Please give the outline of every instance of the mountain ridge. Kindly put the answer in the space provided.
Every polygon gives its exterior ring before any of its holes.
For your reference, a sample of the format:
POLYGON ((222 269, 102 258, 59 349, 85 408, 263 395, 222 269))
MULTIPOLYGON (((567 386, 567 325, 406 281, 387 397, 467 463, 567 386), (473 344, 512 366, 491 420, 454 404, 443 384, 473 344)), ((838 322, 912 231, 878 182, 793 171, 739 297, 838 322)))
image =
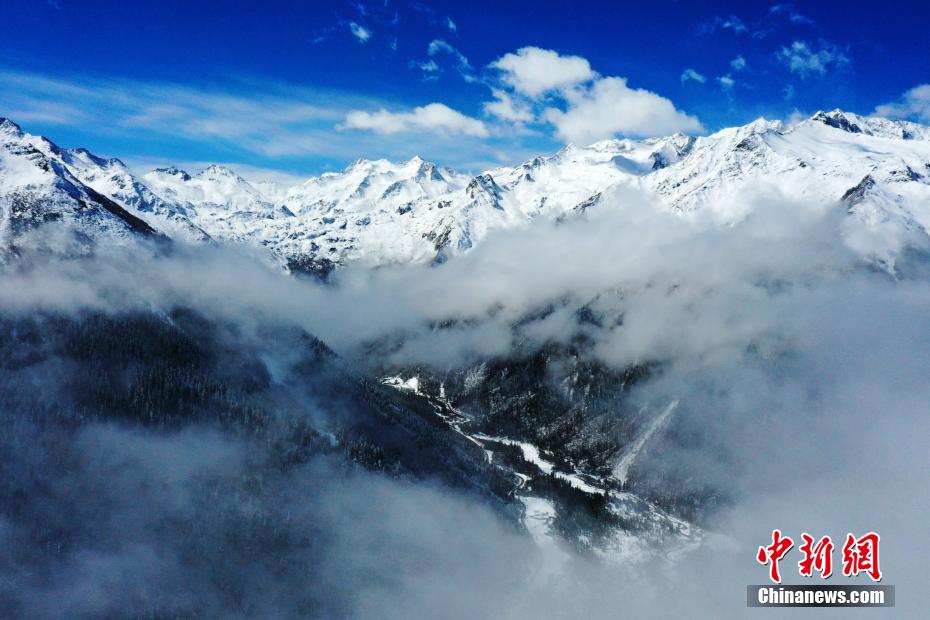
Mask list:
POLYGON ((233 242, 267 248, 270 259, 290 269, 302 264, 317 273, 354 262, 371 265, 441 262, 471 249, 492 230, 520 227, 536 219, 564 220, 594 208, 609 189, 628 187, 652 196, 665 208, 684 213, 706 210, 725 223, 746 215, 740 197, 759 183, 777 186, 787 197, 824 209, 841 205, 847 193, 869 175, 875 183, 848 210, 854 227, 865 227, 867 235, 856 232, 857 252, 891 272, 902 249, 930 238, 930 215, 918 205, 930 198, 930 128, 911 122, 856 115, 838 109, 819 112, 792 126, 762 118, 704 136, 675 135, 638 140, 608 139, 583 147, 569 144, 552 155, 535 157, 513 167, 499 167, 471 176, 414 156, 405 162, 359 159, 340 172, 328 172, 289 187, 271 183, 251 184, 229 167, 213 164, 194 174, 169 166, 138 176, 118 158, 99 157, 86 149, 62 149, 47 139, 25 133, 12 120, 0 119, 4 147, 33 147, 59 163, 84 186, 109 199, 153 229, 184 242, 233 242))

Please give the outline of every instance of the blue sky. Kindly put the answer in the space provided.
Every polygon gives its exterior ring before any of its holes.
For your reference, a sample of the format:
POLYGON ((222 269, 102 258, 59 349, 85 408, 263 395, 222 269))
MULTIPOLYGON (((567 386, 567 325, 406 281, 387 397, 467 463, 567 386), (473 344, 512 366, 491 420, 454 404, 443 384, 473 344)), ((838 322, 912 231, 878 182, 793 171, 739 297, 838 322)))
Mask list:
POLYGON ((405 2, 398 0, 362 2, 126 2, 58 0, 7 0, 0 26, 0 113, 66 146, 84 146, 102 155, 119 156, 141 169, 170 163, 194 167, 203 162, 229 163, 251 176, 307 175, 340 168, 359 157, 405 159, 414 154, 472 171, 555 150, 568 141, 584 143, 607 137, 707 132, 762 117, 788 119, 834 106, 865 114, 879 112, 930 122, 930 72, 929 5, 925 2, 894 2, 891 9, 871 2, 679 2, 595 3, 405 2))

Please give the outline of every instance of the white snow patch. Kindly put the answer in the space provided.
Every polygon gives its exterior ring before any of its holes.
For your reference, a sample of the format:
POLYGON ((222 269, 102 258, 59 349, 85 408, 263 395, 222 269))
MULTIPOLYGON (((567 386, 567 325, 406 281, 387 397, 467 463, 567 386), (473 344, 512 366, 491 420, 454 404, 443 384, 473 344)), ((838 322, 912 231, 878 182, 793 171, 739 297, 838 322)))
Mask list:
POLYGON ((634 442, 630 447, 626 454, 622 457, 613 470, 613 477, 619 481, 622 485, 626 484, 630 469, 645 445, 655 432, 661 428, 680 402, 676 399, 667 406, 634 442))
POLYGON ((567 482, 574 488, 586 493, 603 495, 607 491, 589 483, 576 473, 568 473, 556 470, 554 463, 542 458, 539 449, 532 444, 501 437, 493 437, 476 433, 475 438, 481 441, 494 442, 519 447, 525 460, 536 466, 542 473, 547 475, 552 474, 556 477, 567 482))
POLYGON ((415 376, 405 380, 400 376, 394 376, 380 379, 382 384, 404 391, 410 391, 419 394, 419 379, 415 376))

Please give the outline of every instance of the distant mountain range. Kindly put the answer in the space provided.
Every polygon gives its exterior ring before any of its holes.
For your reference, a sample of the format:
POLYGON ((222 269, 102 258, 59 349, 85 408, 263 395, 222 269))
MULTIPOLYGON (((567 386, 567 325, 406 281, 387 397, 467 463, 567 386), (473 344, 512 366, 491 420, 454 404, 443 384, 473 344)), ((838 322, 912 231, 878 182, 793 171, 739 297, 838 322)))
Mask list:
POLYGON ((171 166, 138 176, 119 159, 99 157, 84 149, 63 149, 43 137, 31 136, 10 120, 0 120, 0 246, 7 251, 29 246, 46 246, 65 253, 87 253, 100 238, 117 241, 144 234, 197 243, 243 243, 266 248, 270 259, 288 269, 325 275, 335 267, 352 262, 374 265, 442 261, 475 247, 491 230, 517 227, 539 218, 567 218, 598 206, 604 193, 620 186, 642 190, 668 209, 686 213, 706 211, 723 223, 736 221, 758 206, 751 199, 756 188, 775 189, 780 196, 819 208, 842 210, 847 220, 843 230, 851 247, 873 263, 893 273, 898 256, 909 247, 922 249, 930 243, 930 166, 930 128, 913 123, 861 116, 837 110, 818 113, 794 126, 763 120, 698 137, 680 135, 642 140, 607 140, 585 147, 567 146, 553 155, 537 157, 518 166, 495 168, 473 177, 415 157, 405 162, 359 160, 339 173, 327 173, 291 187, 247 181, 228 168, 212 165, 194 175, 171 166), (41 235, 29 234, 38 227, 52 227, 41 235))

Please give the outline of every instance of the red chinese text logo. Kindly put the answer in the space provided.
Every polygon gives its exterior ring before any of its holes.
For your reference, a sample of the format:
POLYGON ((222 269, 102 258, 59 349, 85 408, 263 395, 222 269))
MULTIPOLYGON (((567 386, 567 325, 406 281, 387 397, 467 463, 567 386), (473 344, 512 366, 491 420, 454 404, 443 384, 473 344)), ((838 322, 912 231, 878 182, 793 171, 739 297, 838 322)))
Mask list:
POLYGON ((866 573, 874 581, 880 581, 882 576, 879 564, 879 548, 880 536, 872 531, 857 540, 852 533, 848 534, 843 549, 843 575, 848 576, 854 576, 862 572, 866 573))
POLYGON ((778 563, 794 544, 793 540, 789 537, 783 537, 779 529, 774 529, 772 537, 772 544, 766 547, 759 547, 756 560, 763 565, 770 564, 770 579, 775 583, 781 583, 778 563))
MULTIPOLYGON (((879 561, 879 551, 880 535, 870 532, 857 539, 852 533, 848 534, 842 549, 842 572, 844 576, 851 577, 864 573, 874 581, 881 581, 882 577, 879 561)), ((798 548, 803 557, 798 563, 800 576, 812 577, 816 570, 824 580, 833 574, 833 553, 835 546, 830 536, 824 536, 818 540, 807 533, 802 533, 802 543, 798 548)), ((781 583, 779 563, 794 546, 794 540, 777 529, 772 532, 771 545, 758 547, 756 559, 760 564, 769 566, 769 577, 772 582, 781 583)))
POLYGON ((832 573, 832 554, 834 547, 830 536, 824 536, 814 545, 814 538, 806 533, 802 534, 803 543, 799 548, 805 557, 798 563, 800 575, 809 577, 813 575, 814 570, 818 571, 823 579, 828 578, 832 573))

